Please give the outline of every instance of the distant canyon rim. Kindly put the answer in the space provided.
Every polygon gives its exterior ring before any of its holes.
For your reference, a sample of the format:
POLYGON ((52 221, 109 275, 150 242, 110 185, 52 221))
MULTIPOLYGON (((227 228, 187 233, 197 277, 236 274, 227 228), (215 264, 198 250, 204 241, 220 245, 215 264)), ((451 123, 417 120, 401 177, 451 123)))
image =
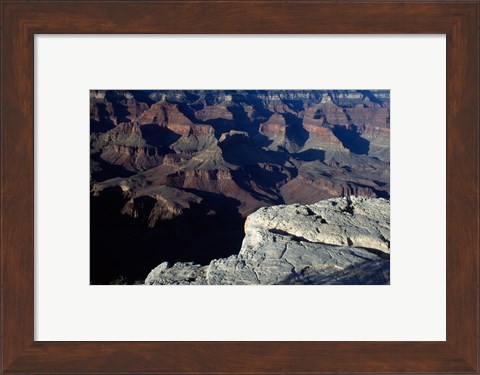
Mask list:
POLYGON ((238 254, 242 245, 246 217, 262 207, 294 204, 309 205, 326 199, 344 197, 390 198, 390 90, 90 90, 90 192, 91 198, 90 283, 95 284, 142 284, 151 270, 163 263, 190 262, 204 267, 214 260, 238 254))

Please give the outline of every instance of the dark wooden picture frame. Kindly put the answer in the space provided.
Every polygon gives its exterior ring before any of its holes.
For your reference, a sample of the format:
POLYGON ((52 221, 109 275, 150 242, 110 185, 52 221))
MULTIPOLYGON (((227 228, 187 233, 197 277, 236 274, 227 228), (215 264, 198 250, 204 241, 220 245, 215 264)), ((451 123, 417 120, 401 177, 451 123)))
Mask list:
POLYGON ((353 2, 225 1, 184 2, 180 1, 23 1, 3 0, 2 5, 1 112, 1 369, 4 374, 155 373, 347 373, 357 372, 386 373, 398 372, 431 373, 479 373, 479 64, 479 1, 378 2, 374 1, 353 2), (221 34, 447 34, 447 342, 34 342, 34 35, 44 33, 184 34, 188 33, 221 34))

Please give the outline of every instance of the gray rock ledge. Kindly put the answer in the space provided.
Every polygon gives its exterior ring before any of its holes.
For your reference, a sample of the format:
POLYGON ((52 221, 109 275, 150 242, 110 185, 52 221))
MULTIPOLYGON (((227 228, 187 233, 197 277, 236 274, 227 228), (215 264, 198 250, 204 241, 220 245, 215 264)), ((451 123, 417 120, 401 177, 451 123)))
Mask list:
POLYGON ((312 284, 316 285, 331 284, 361 285, 368 284, 390 284, 390 201, 380 198, 350 197, 324 200, 310 205, 291 204, 261 208, 247 217, 245 225, 245 236, 239 254, 225 258, 212 260, 207 267, 192 263, 176 263, 171 266, 166 262, 161 264, 150 272, 145 281, 146 285, 189 284, 228 285, 271 284, 312 284))

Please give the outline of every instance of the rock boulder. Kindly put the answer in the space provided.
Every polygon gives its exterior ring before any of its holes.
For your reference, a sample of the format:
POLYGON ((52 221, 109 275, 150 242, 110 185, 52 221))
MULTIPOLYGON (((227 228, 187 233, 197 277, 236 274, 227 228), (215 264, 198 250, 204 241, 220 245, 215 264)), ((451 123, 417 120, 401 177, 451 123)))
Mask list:
POLYGON ((368 284, 389 284, 390 246, 390 201, 380 198, 351 197, 335 198, 308 205, 295 204, 274 206, 261 208, 246 218, 245 235, 239 254, 225 258, 212 260, 207 267, 191 263, 176 263, 172 266, 164 262, 149 273, 145 281, 148 285, 181 284, 237 285, 256 284, 270 285, 275 284, 345 284, 349 285, 368 284))

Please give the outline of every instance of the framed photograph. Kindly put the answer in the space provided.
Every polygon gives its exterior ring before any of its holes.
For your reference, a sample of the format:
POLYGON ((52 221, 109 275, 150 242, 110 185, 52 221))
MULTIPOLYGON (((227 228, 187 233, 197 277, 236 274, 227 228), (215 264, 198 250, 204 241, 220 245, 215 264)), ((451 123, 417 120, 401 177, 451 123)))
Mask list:
POLYGON ((2 373, 361 373, 478 373, 479 171, 479 2, 281 2, 43 1, 2 1, 1 183, 2 373))
POLYGON ((91 90, 90 95, 90 169, 91 183, 90 206, 90 284, 209 285, 383 285, 390 283, 390 90, 91 90))

